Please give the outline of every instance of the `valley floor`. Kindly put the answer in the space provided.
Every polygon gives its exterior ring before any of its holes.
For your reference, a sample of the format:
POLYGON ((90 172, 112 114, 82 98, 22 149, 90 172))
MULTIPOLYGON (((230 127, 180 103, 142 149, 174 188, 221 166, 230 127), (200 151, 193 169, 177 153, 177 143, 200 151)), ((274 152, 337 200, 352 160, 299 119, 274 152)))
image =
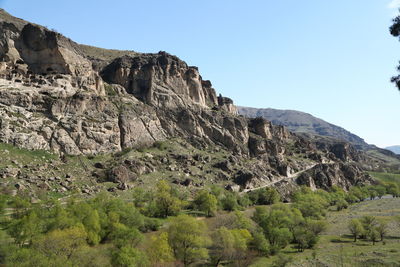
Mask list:
MULTIPOLYGON (((328 228, 322 235, 317 245, 314 250, 307 250, 299 254, 296 248, 292 247, 287 247, 282 253, 293 258, 293 261, 287 265, 292 267, 323 266, 327 267, 366 266, 400 266, 400 229, 395 222, 390 220, 393 216, 400 215, 400 198, 384 198, 375 200, 362 202, 351 206, 347 209, 340 211, 331 211, 328 213, 327 220, 329 224, 328 228), (360 218, 363 216, 374 216, 380 219, 388 220, 388 231, 387 236, 383 242, 378 242, 374 245, 369 241, 359 240, 354 243, 347 227, 350 220, 356 218, 360 218)), ((276 257, 262 258, 258 259, 252 266, 254 267, 271 266, 276 258, 276 257)))

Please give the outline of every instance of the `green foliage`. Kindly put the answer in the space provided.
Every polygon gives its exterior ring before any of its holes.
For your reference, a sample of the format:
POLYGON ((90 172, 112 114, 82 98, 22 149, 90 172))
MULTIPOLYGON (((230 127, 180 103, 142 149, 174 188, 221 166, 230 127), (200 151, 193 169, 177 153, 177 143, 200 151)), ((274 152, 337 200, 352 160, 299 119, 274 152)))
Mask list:
POLYGON ((154 236, 153 235, 150 239, 150 243, 146 249, 148 257, 152 263, 152 264, 156 265, 157 264, 162 264, 174 261, 174 258, 173 251, 168 242, 168 233, 166 232, 162 232, 161 234, 154 236))
POLYGON ((287 256, 283 254, 278 254, 277 258, 274 261, 272 265, 272 267, 284 267, 286 266, 293 261, 293 258, 289 256, 287 256))
POLYGON ((253 233, 253 237, 252 244, 254 249, 261 253, 261 255, 266 256, 270 253, 269 244, 263 233, 259 231, 257 231, 253 233))
POLYGON ((114 251, 112 255, 112 261, 114 266, 123 267, 143 267, 148 266, 148 260, 145 254, 137 249, 129 246, 124 246, 114 251))
POLYGON ((209 237, 207 235, 207 230, 206 226, 203 221, 198 221, 194 218, 187 215, 180 215, 173 218, 171 221, 167 230, 169 237, 169 243, 173 250, 175 258, 182 261, 185 266, 187 266, 199 260, 206 259, 208 258, 208 252, 206 248, 209 245, 210 241, 209 237))
POLYGON ((180 211, 183 205, 182 201, 178 198, 172 195, 171 190, 171 188, 165 180, 161 180, 157 185, 157 190, 155 194, 154 203, 152 207, 154 210, 154 216, 160 217, 164 218, 168 216, 175 215, 180 211))
POLYGON ((219 262, 225 260, 230 260, 233 258, 235 251, 235 239, 231 231, 224 227, 222 227, 218 229, 212 234, 213 248, 212 260, 215 265, 218 266, 219 262))
POLYGON ((213 248, 212 259, 213 263, 217 266, 221 261, 230 261, 238 259, 243 253, 245 253, 251 240, 252 240, 252 236, 247 229, 228 229, 225 227, 220 227, 212 234, 213 248))
POLYGON ((339 199, 336 203, 336 207, 337 211, 338 211, 348 208, 349 204, 345 199, 339 199))
POLYGON ((10 251, 6 258, 6 266, 30 267, 45 266, 73 266, 70 264, 61 260, 50 258, 43 254, 37 252, 36 250, 28 248, 21 248, 10 251))
POLYGON ((273 188, 266 187, 261 189, 260 189, 253 191, 252 191, 248 194, 250 199, 254 204, 259 205, 269 205, 274 204, 280 201, 281 199, 280 194, 275 190, 277 189, 273 188))
POLYGON ((123 265, 128 262, 126 266, 138 266, 136 262, 139 254, 132 258, 124 253, 131 250, 126 247, 133 247, 138 245, 143 238, 139 230, 147 230, 156 228, 160 225, 157 219, 146 218, 136 209, 134 205, 115 198, 101 194, 94 199, 77 202, 71 199, 66 205, 62 205, 55 200, 33 205, 19 198, 15 198, 9 203, 15 209, 11 220, 4 220, 4 227, 16 245, 25 249, 19 252, 9 249, 13 246, 9 243, 5 249, 1 248, 0 251, 11 266, 34 266, 30 264, 36 262, 38 266, 91 266, 89 263, 105 257, 102 261, 107 266, 108 258, 104 255, 100 257, 94 254, 89 245, 97 247, 100 243, 111 243, 118 250, 112 255, 123 265), (29 254, 35 254, 31 262, 27 259, 29 254), (14 264, 17 258, 22 262, 18 265, 14 264))
POLYGON ((358 237, 364 233, 364 228, 360 220, 356 219, 353 219, 349 222, 348 227, 348 228, 350 232, 353 236, 354 238, 354 242, 356 242, 358 237))
POLYGON ((227 211, 233 211, 239 208, 239 206, 236 195, 235 194, 230 192, 226 192, 224 196, 221 200, 221 204, 223 209, 227 211))
POLYGON ((234 230, 230 230, 234 238, 234 248, 236 249, 243 250, 247 250, 248 245, 250 242, 252 238, 251 234, 250 233, 247 229, 232 229, 234 230))
POLYGON ((88 236, 83 226, 82 225, 71 228, 62 230, 57 229, 46 234, 35 240, 33 247, 38 251, 50 258, 55 256, 64 258, 65 259, 69 259, 83 247, 87 245, 86 240, 88 236))
POLYGON ((384 237, 385 237, 388 231, 388 223, 385 221, 381 219, 380 221, 379 219, 377 226, 376 225, 375 229, 378 234, 380 238, 380 241, 384 241, 384 237))
POLYGON ((137 246, 142 239, 142 236, 138 229, 134 228, 131 228, 123 224, 119 223, 113 223, 110 228, 110 232, 107 236, 108 240, 112 241, 114 245, 118 247, 129 246, 133 247, 137 246))
POLYGON ((309 191, 304 192, 304 188, 303 191, 299 191, 294 194, 293 197, 294 206, 298 209, 300 210, 304 217, 310 217, 314 218, 319 219, 325 216, 326 212, 326 209, 329 205, 328 201, 322 196, 320 194, 309 191))
POLYGON ((195 209, 203 212, 209 217, 214 215, 217 210, 217 198, 206 190, 202 190, 198 192, 193 201, 193 204, 195 209))
POLYGON ((16 244, 20 246, 27 245, 31 245, 34 238, 39 235, 42 231, 42 222, 35 212, 31 211, 26 215, 19 219, 14 220, 7 226, 7 231, 10 236, 14 238, 16 244))

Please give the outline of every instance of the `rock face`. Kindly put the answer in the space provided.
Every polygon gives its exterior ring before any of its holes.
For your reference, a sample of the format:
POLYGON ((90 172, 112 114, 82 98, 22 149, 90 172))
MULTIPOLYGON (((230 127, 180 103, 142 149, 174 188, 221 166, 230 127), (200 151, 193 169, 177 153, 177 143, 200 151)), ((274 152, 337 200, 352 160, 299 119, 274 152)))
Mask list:
POLYGON ((147 104, 162 108, 187 107, 196 104, 202 107, 213 106, 217 105, 217 98, 215 92, 209 81, 203 81, 196 67, 190 67, 184 62, 175 56, 170 55, 165 52, 160 52, 157 54, 142 54, 135 57, 124 56, 115 60, 101 71, 101 75, 106 82, 114 84, 119 84, 125 88, 127 92, 147 104))
MULTIPOLYGON (((232 100, 216 94, 210 81, 203 80, 197 68, 189 66, 177 57, 164 52, 149 54, 131 52, 121 56, 121 52, 112 51, 106 56, 96 56, 96 51, 108 52, 103 49, 79 45, 62 35, 43 27, 15 18, 0 9, 0 142, 10 143, 23 148, 51 150, 61 154, 77 155, 84 154, 114 153, 129 148, 151 147, 155 142, 178 137, 185 140, 195 147, 203 149, 214 147, 231 153, 230 159, 222 159, 213 166, 219 170, 214 180, 226 182, 230 188, 244 190, 265 186, 292 179, 293 173, 308 170, 311 161, 315 169, 310 170, 298 179, 299 183, 321 188, 336 184, 343 187, 369 180, 359 169, 346 169, 348 162, 361 160, 356 150, 346 144, 320 144, 291 133, 287 129, 260 118, 248 119, 238 115, 232 100), (327 169, 322 164, 328 162, 336 165, 327 169)), ((107 179, 120 184, 119 188, 126 189, 133 178, 152 169, 133 159, 109 170, 107 179)), ((195 184, 187 177, 185 184, 190 187, 195 184)), ((186 166, 184 172, 190 176, 191 170, 186 166)), ((184 158, 184 163, 188 164, 194 160, 184 158)), ((162 164, 168 164, 168 158, 162 160, 162 164)), ((169 166, 170 171, 174 171, 174 166, 169 166)))
POLYGON ((309 170, 300 175, 297 179, 297 183, 301 185, 306 185, 314 189, 323 189, 328 190, 333 186, 337 186, 341 188, 348 189, 354 185, 360 185, 368 183, 374 183, 373 179, 367 174, 362 171, 357 165, 353 164, 337 163, 332 164, 320 164, 309 170))

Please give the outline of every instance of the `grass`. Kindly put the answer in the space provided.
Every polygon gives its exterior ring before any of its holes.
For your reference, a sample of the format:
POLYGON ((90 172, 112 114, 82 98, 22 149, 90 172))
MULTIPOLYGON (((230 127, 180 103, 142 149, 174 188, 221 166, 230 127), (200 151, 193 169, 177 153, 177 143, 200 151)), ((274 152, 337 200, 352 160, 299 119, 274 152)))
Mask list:
POLYGON ((87 56, 107 61, 111 61, 116 58, 124 56, 124 55, 133 56, 137 55, 137 53, 133 51, 129 50, 123 50, 107 49, 86 45, 80 44, 79 46, 80 48, 87 56))
POLYGON ((3 165, 11 164, 11 161, 17 161, 23 164, 30 163, 33 161, 41 162, 58 159, 58 156, 54 154, 44 150, 31 150, 19 148, 14 146, 10 144, 0 143, 0 156, 1 158, 0 162, 0 166, 5 166, 3 165))
POLYGON ((369 150, 365 152, 370 156, 379 160, 382 160, 388 164, 391 165, 395 166, 400 164, 400 160, 395 158, 395 157, 388 156, 382 153, 377 150, 369 150))
MULTIPOLYGON (((307 250, 302 253, 298 253, 296 248, 290 246, 284 249, 282 253, 293 258, 293 262, 287 266, 297 267, 318 266, 334 267, 335 266, 351 267, 364 266, 399 266, 400 262, 400 227, 392 221, 392 216, 400 215, 400 199, 396 198, 389 198, 362 202, 351 206, 345 210, 328 212, 327 219, 329 226, 327 230, 322 234, 319 241, 314 250, 307 250), (379 219, 383 219, 389 221, 389 229, 385 242, 379 242, 374 245, 369 240, 358 240, 355 244, 347 229, 347 225, 350 220, 354 218, 359 218, 366 215, 375 216, 379 219)), ((259 258, 251 267, 271 266, 277 256, 259 258)))
POLYGON ((379 172, 369 172, 370 175, 376 179, 383 182, 391 182, 400 184, 400 174, 387 173, 379 172))

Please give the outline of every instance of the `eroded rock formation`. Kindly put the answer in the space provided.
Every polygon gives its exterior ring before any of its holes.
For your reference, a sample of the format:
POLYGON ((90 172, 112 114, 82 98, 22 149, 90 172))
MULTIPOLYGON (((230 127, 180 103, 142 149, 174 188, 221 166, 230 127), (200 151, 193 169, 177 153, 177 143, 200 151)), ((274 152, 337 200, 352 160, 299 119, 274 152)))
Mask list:
MULTIPOLYGON (((157 141, 178 137, 186 140, 196 147, 205 148, 211 145, 231 152, 233 157, 214 166, 220 170, 215 179, 223 180, 232 188, 244 190, 290 181, 300 172, 305 171, 298 179, 299 183, 318 188, 327 188, 332 185, 338 185, 345 188, 369 180, 359 169, 347 166, 345 162, 358 160, 356 151, 346 144, 331 145, 324 147, 291 133, 281 126, 275 126, 262 118, 248 119, 237 115, 237 110, 231 99, 216 94, 210 81, 203 80, 197 68, 189 66, 177 57, 164 52, 149 54, 133 53, 108 60, 85 52, 80 45, 54 31, 13 17, 1 10, 0 15, 0 141, 29 149, 43 149, 71 155, 109 153, 117 152, 127 148, 138 148, 150 146, 157 141)), ((120 182, 122 188, 127 188, 126 183, 132 180, 129 164, 124 163, 124 167, 112 168, 108 178, 115 182, 120 182)))

